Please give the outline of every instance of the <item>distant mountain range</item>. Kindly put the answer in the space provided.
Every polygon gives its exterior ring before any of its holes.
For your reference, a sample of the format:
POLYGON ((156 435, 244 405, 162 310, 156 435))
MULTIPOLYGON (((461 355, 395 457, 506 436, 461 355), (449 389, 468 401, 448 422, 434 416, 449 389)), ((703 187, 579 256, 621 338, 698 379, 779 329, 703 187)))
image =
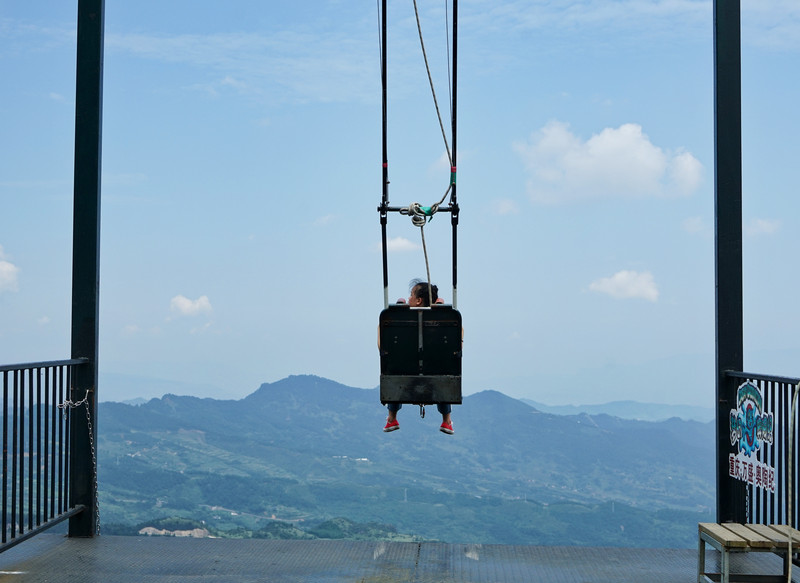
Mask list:
MULTIPOLYGON (((715 417, 715 410, 711 407, 646 403, 631 400, 617 401, 598 404, 566 405, 550 405, 524 398, 518 399, 542 412, 558 415, 574 415, 585 413, 592 415, 605 414, 626 419, 649 421, 661 421, 674 417, 686 420, 694 420, 702 422, 712 421, 715 417)), ((149 377, 103 372, 101 376, 102 394, 101 401, 112 401, 136 405, 144 404, 151 398, 170 394, 231 399, 236 397, 219 387, 207 384, 201 385, 149 377), (145 395, 145 397, 128 398, 124 396, 133 394, 145 395)))
POLYGON ((572 405, 550 406, 528 399, 519 400, 543 412, 558 415, 575 415, 583 413, 591 415, 605 414, 626 419, 631 419, 645 421, 662 421, 672 418, 709 422, 714 420, 716 412, 710 407, 645 403, 627 400, 594 405, 572 405))
POLYGON ((314 376, 294 376, 264 385, 242 400, 222 400, 166 395, 138 406, 108 402, 101 403, 98 422, 101 522, 113 532, 132 532, 147 525, 164 530, 164 519, 195 521, 197 527, 222 536, 319 536, 325 532, 398 539, 477 543, 691 547, 695 544, 697 521, 714 519, 714 424, 673 418, 660 422, 628 420, 605 414, 555 415, 492 390, 470 395, 453 412, 455 436, 438 432, 440 418, 432 406, 421 420, 418 407, 405 406, 399 415, 402 430, 385 435, 381 430, 386 416, 376 389, 357 389, 314 376))

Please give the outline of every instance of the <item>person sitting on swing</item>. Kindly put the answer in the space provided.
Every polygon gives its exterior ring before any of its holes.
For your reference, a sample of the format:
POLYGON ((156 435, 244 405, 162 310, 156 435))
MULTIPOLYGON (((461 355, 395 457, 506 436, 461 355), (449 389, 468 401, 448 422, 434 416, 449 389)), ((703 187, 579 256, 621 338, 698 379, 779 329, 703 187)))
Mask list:
MULTIPOLYGON (((443 303, 438 297, 438 287, 422 280, 416 279, 411 281, 411 291, 408 300, 409 307, 430 307, 432 299, 434 303, 443 303)), ((437 403, 437 408, 442 417, 442 423, 440 427, 440 431, 450 435, 454 434, 451 418, 451 405, 448 403, 437 403)), ((394 431, 400 428, 399 423, 396 418, 397 413, 402 406, 402 403, 387 403, 388 413, 387 421, 383 431, 388 432, 394 431)), ((398 303, 406 303, 403 301, 398 301, 398 303)))

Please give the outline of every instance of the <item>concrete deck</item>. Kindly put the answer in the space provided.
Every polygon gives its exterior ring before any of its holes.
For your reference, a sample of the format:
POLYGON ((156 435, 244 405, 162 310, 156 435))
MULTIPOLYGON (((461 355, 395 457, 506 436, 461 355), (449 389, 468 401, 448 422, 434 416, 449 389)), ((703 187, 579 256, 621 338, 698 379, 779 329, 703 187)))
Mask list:
MULTIPOLYGON (((69 539, 60 534, 44 533, 0 554, 0 582, 111 583, 309 582, 320 583, 346 582, 359 583, 617 583, 636 582, 659 583, 691 583, 697 580, 697 551, 693 549, 651 549, 517 546, 428 543, 400 543, 333 541, 289 541, 100 536, 92 539, 69 539)), ((779 574, 783 568, 780 558, 765 553, 733 557, 733 571, 779 574)), ((718 552, 708 552, 706 568, 718 570, 718 552)))

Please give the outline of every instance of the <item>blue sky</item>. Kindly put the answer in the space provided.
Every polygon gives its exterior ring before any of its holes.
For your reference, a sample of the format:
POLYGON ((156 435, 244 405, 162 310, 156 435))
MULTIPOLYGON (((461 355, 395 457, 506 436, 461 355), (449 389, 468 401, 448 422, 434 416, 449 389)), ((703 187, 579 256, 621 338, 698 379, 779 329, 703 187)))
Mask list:
MULTIPOLYGON (((291 374, 315 374, 364 388, 378 385, 376 322, 383 302, 377 206, 381 191, 379 40, 377 2, 311 0, 304 2, 106 1, 106 21, 101 268, 101 399, 153 397, 165 391, 233 398, 291 374)), ((492 389, 553 404, 623 400, 712 405, 714 388, 713 156, 712 5, 708 0, 599 0, 569 1, 462 0, 459 5, 459 306, 465 322, 464 392, 492 389)), ((76 1, 0 2, 0 361, 7 363, 61 359, 69 356, 69 329, 76 1)), ((799 116, 800 5, 791 0, 743 0, 743 151, 745 255, 745 369, 800 377, 797 251, 799 116)), ((389 2, 390 201, 398 205, 439 200, 450 177, 415 28, 412 1, 389 2)), ((405 217, 390 216, 390 296, 406 296, 408 280, 426 273, 418 231, 405 217)), ((445 3, 419 0, 423 31, 440 102, 447 102, 445 3)), ((441 215, 426 227, 433 279, 450 298, 449 220, 441 215)))

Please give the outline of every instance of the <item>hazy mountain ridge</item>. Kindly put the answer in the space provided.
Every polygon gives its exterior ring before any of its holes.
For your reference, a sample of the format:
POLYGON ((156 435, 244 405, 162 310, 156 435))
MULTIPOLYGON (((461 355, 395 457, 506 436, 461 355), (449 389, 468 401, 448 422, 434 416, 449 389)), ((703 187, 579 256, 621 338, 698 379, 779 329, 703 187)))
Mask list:
MULTIPOLYGON (((605 534, 607 544, 658 544, 654 518, 657 512, 695 517, 713 507, 713 425, 675 419, 660 423, 632 421, 604 415, 558 416, 544 413, 498 392, 487 391, 466 397, 453 413, 456 435, 451 438, 438 432, 439 417, 434 406, 426 408, 426 420, 419 419, 418 407, 405 406, 399 414, 402 430, 387 435, 381 432, 386 410, 380 406, 377 389, 356 389, 320 377, 297 376, 266 384, 242 400, 219 400, 167 395, 138 406, 101 402, 100 445, 101 504, 107 521, 137 524, 147 517, 190 516, 225 524, 262 528, 273 517, 301 524, 344 516, 356 522, 390 524, 411 536, 460 542, 504 542, 528 544, 587 544, 564 538, 575 534, 555 532, 561 522, 548 517, 581 508, 581 522, 626 511, 641 528, 636 541, 630 525, 621 540, 615 529, 605 534)), ((693 528, 686 540, 693 541, 693 528)))
POLYGON ((622 418, 645 421, 663 421, 675 417, 686 420, 692 420, 702 422, 709 422, 714 420, 715 412, 713 408, 696 406, 647 403, 629 400, 611 402, 592 405, 547 405, 528 399, 523 398, 519 400, 543 412, 559 415, 575 415, 583 413, 592 415, 605 414, 622 418))

